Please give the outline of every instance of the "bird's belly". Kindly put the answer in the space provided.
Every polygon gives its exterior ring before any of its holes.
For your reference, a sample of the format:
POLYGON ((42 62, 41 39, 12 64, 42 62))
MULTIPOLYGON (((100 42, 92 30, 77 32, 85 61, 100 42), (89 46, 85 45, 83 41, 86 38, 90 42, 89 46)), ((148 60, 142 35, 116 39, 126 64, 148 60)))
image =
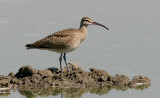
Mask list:
POLYGON ((76 38, 76 40, 72 40, 69 44, 69 42, 67 42, 64 44, 58 44, 50 45, 50 47, 38 48, 41 49, 48 50, 53 52, 64 53, 72 52, 73 51, 77 48, 78 48, 78 47, 80 43, 80 42, 79 38, 76 38))
POLYGON ((66 48, 56 49, 48 49, 49 51, 61 53, 66 53, 74 51, 77 47, 76 48, 70 47, 66 48))
POLYGON ((71 52, 78 48, 79 44, 80 44, 80 40, 77 38, 78 39, 74 40, 70 43, 68 43, 64 45, 58 47, 54 47, 48 51, 52 51, 60 53, 66 53, 71 52))

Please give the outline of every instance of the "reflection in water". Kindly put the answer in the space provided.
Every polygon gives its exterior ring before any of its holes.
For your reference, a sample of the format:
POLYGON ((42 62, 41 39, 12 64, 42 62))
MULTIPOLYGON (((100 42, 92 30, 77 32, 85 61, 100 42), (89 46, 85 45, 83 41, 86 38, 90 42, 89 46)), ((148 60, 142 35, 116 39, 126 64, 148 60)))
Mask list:
POLYGON ((93 94, 103 95, 108 93, 111 89, 122 90, 120 91, 125 91, 130 88, 132 89, 141 90, 148 88, 151 85, 149 84, 145 85, 142 85, 134 87, 130 87, 126 86, 124 87, 105 87, 89 88, 54 88, 46 89, 48 88, 44 89, 37 88, 35 89, 36 88, 32 89, 30 88, 23 90, 19 90, 20 94, 27 97, 28 98, 36 98, 38 96, 44 97, 51 96, 56 96, 61 95, 61 98, 78 98, 83 96, 83 94, 89 92, 93 94))
POLYGON ((144 85, 141 85, 133 87, 129 87, 131 88, 135 88, 133 89, 140 90, 146 89, 152 84, 148 84, 144 85))
POLYGON ((101 87, 97 88, 94 88, 90 90, 90 93, 101 95, 107 94, 111 89, 111 87, 101 87))
POLYGON ((10 94, 10 90, 8 89, 2 89, 1 87, 0 92, 0 96, 9 96, 10 94))

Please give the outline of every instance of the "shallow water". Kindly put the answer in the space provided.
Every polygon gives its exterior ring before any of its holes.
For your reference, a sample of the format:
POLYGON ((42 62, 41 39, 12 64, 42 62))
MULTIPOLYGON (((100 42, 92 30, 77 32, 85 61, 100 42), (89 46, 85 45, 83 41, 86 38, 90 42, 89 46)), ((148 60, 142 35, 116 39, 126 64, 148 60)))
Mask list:
MULTIPOLYGON (((131 90, 135 90, 140 91, 148 88, 148 86, 141 86, 137 88, 121 87, 106 87, 90 88, 62 88, 64 89, 60 88, 54 88, 40 89, 38 88, 34 89, 30 89, 26 90, 8 91, 8 94, 7 92, 0 95, 1 96, 7 96, 12 97, 12 98, 15 97, 21 97, 23 96, 28 98, 43 97, 51 97, 55 96, 53 97, 68 98, 73 98, 86 97, 91 98, 89 97, 93 96, 93 98, 98 98, 96 97, 102 96, 106 97, 106 95, 110 93, 112 89, 112 92, 116 91, 117 92, 129 92, 131 90), (10 94, 11 91, 11 96, 9 96, 10 94), (88 95, 89 94, 91 95, 88 95)), ((128 96, 123 96, 126 97, 131 97, 134 95, 126 95, 128 96)))
MULTIPOLYGON (((47 51, 39 50, 31 50, 27 51, 24 46, 28 43, 31 43, 46 36, 59 30, 70 28, 79 28, 80 19, 85 16, 89 17, 94 20, 107 26, 110 30, 108 31, 102 27, 94 26, 88 26, 88 34, 87 38, 80 46, 76 51, 67 54, 67 62, 75 62, 80 65, 83 69, 87 70, 92 67, 99 68, 103 69, 107 71, 112 75, 119 74, 123 74, 127 75, 131 78, 136 75, 141 75, 148 76, 152 81, 151 85, 148 89, 142 90, 129 89, 125 91, 121 91, 113 89, 108 93, 103 95, 95 94, 88 92, 84 93, 81 97, 89 98, 91 97, 95 98, 99 97, 101 98, 110 97, 115 98, 119 97, 121 98, 125 97, 134 98, 144 98, 159 97, 160 85, 160 79, 159 75, 160 63, 159 59, 160 57, 160 32, 159 28, 160 24, 159 19, 160 15, 159 11, 160 7, 159 5, 160 1, 156 0, 134 0, 130 1, 124 0, 103 0, 99 1, 87 0, 89 1, 83 0, 76 1, 74 0, 67 1, 49 0, 7 0, 0 0, 0 52, 0 75, 8 75, 9 72, 13 72, 16 73, 21 66, 26 65, 30 65, 37 69, 44 69, 52 66, 59 67, 59 61, 58 63, 59 54, 47 51)), ((24 97, 17 91, 10 91, 11 94, 5 97, 24 97)), ((61 97, 59 94, 55 97, 61 97)), ((50 96, 47 97, 53 97, 51 94, 50 96)))

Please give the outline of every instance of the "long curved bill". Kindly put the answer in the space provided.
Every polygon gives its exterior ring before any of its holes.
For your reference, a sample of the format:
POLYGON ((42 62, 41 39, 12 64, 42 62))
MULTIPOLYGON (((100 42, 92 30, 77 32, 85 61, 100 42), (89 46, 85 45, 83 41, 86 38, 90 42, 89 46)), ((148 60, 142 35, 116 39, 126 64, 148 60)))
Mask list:
POLYGON ((98 25, 103 27, 107 29, 108 31, 109 29, 107 27, 101 24, 96 22, 92 22, 92 24, 98 25))

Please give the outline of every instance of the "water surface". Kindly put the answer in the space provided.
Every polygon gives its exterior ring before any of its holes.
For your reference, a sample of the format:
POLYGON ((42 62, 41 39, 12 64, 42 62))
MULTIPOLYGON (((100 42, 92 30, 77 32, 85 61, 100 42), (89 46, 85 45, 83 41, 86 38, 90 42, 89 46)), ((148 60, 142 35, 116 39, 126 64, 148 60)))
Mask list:
MULTIPOLYGON (((0 52, 0 75, 6 75, 10 72, 16 73, 21 66, 26 65, 30 65, 37 69, 44 69, 52 66, 59 67, 59 61, 58 63, 59 54, 52 52, 40 50, 31 50, 27 51, 24 46, 28 43, 31 43, 42 38, 59 30, 70 28, 79 28, 81 18, 85 16, 89 17, 94 20, 107 26, 110 30, 108 31, 102 27, 94 26, 88 26, 88 34, 87 38, 80 46, 76 51, 67 54, 67 58, 68 62, 74 62, 80 65, 83 69, 87 70, 92 67, 99 68, 106 70, 112 75, 119 74, 123 74, 127 75, 131 78, 136 75, 141 75, 148 76, 152 81, 152 85, 147 89, 141 91, 137 90, 131 89, 124 91, 118 91, 114 89, 108 93, 103 95, 93 94, 88 92, 82 95, 82 97, 90 98, 91 97, 95 98, 99 97, 103 98, 108 97, 116 98, 118 97, 122 98, 126 97, 133 98, 144 98, 159 97, 160 85, 159 86, 160 80, 159 74, 160 64, 159 57, 160 59, 160 34, 159 30, 160 22, 159 23, 160 12, 159 14, 160 7, 159 5, 160 1, 156 0, 107 0, 96 1, 90 0, 81 0, 77 1, 73 0, 68 1, 50 0, 0 0, 0 52)), ((8 97, 24 97, 17 92, 11 91, 11 93, 8 97)), ((59 95, 55 97, 61 97, 59 95)))

